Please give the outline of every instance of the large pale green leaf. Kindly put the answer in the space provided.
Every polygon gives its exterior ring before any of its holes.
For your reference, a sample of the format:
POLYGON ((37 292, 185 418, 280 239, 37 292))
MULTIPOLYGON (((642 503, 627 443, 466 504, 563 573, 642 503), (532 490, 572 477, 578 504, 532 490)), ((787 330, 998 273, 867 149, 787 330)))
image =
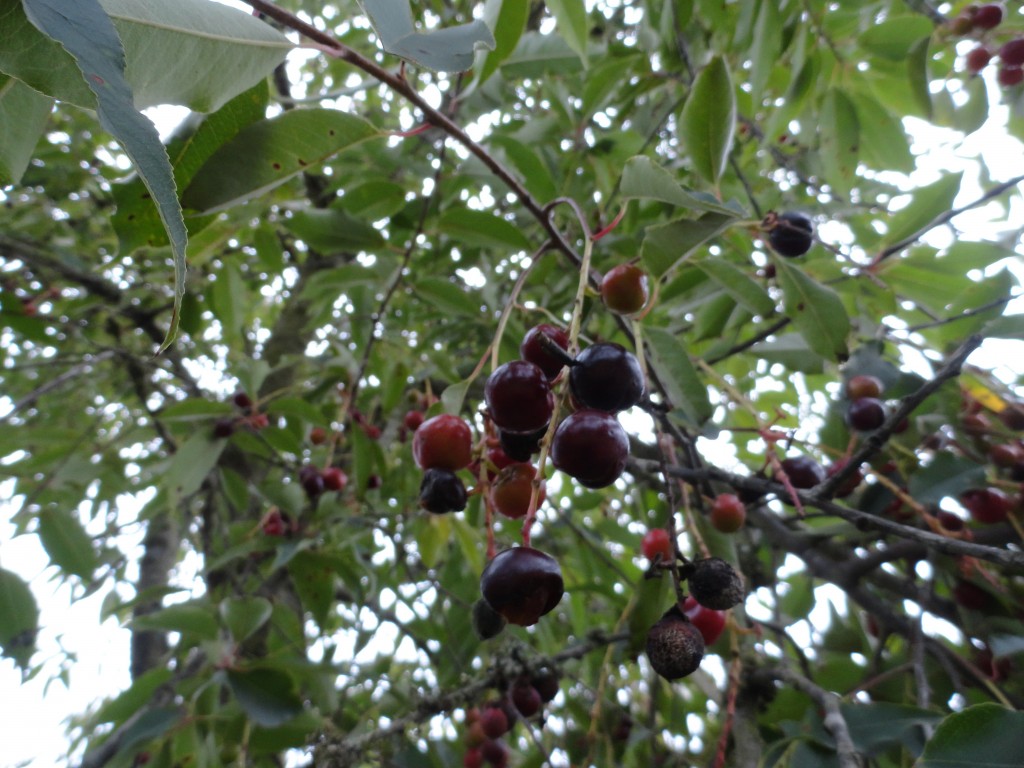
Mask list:
POLYGON ((292 214, 283 224, 297 236, 315 249, 324 253, 369 249, 381 246, 385 241, 381 233, 369 224, 350 215, 339 207, 321 208, 305 206, 292 210, 292 214))
POLYGON ((775 258, 777 276, 785 298, 785 311, 813 351, 832 362, 840 362, 847 357, 847 337, 850 331, 850 321, 842 301, 832 289, 814 280, 798 267, 791 265, 781 258, 775 258))
POLYGON ((767 316, 775 311, 775 304, 762 286, 737 267, 723 259, 714 257, 694 262, 693 266, 701 270, 706 274, 739 304, 755 315, 767 316))
POLYGON ((266 727, 277 727, 290 720, 302 711, 302 703, 294 688, 294 683, 291 677, 283 670, 271 668, 257 668, 249 670, 227 670, 225 674, 228 685, 239 704, 249 718, 258 725, 266 727))
POLYGON ((587 60, 587 45, 589 33, 586 11, 586 4, 577 0, 547 0, 546 4, 548 9, 554 16, 557 22, 557 29, 563 38, 568 44, 579 56, 585 64, 587 60))
POLYGON ((708 396, 707 387, 700 379, 686 349, 676 336, 669 331, 661 328, 652 327, 645 330, 644 339, 649 356, 661 382, 673 406, 682 410, 696 424, 701 424, 711 416, 713 411, 708 396))
POLYGON ((890 17, 881 23, 869 26, 860 37, 860 45, 875 55, 894 61, 905 61, 914 47, 922 40, 930 37, 933 30, 932 22, 922 14, 902 14, 890 17))
MULTIPOLYGON (((30 88, 17 79, 0 74, 0 125, 4 126, 0 134, 0 186, 17 183, 26 169, 52 109, 53 100, 30 88)), ((3 20, 0 14, 0 25, 3 20)))
POLYGON ((724 205, 711 195, 689 191, 680 186, 668 171, 645 156, 635 156, 628 160, 623 170, 620 188, 621 193, 625 198, 654 199, 684 208, 713 212, 733 217, 741 216, 743 212, 736 208, 724 205))
POLYGON ((28 585, 16 574, 0 567, 0 645, 4 655, 15 660, 20 667, 26 668, 34 651, 39 612, 35 599, 28 585))
POLYGON ((897 211, 890 214, 888 221, 889 230, 884 241, 885 245, 892 245, 917 232, 933 221, 936 217, 950 209, 961 185, 962 173, 955 173, 944 176, 934 183, 916 190, 910 203, 897 211))
POLYGON ((825 176, 829 185, 844 192, 849 189, 856 174, 860 139, 860 128, 855 106, 846 93, 838 88, 830 88, 826 94, 821 108, 820 131, 820 158, 825 176))
POLYGON ((71 5, 56 0, 23 0, 28 17, 35 26, 59 42, 74 57, 97 101, 97 113, 101 124, 119 142, 151 194, 170 240, 174 257, 174 306, 162 348, 170 344, 176 332, 185 282, 187 235, 168 157, 155 126, 134 108, 132 91, 124 76, 124 52, 117 32, 97 0, 82 0, 71 5))
POLYGON ((64 510, 48 509, 41 512, 38 518, 40 540, 52 562, 68 574, 73 574, 87 580, 91 578, 98 562, 91 537, 87 533, 76 515, 64 510))
MULTIPOLYGON (((124 47, 125 75, 137 109, 160 104, 180 104, 198 111, 212 111, 268 75, 294 45, 281 33, 246 12, 209 0, 101 0, 99 4, 109 17, 124 47)), ((96 100, 70 55, 24 22, 12 1, 0 17, 0 69, 22 80, 43 94, 84 107, 97 108, 96 100)), ((25 6, 31 10, 39 0, 31 0, 25 6)))
POLYGON ((685 143, 685 150, 695 170, 706 180, 713 185, 717 183, 724 170, 732 144, 736 120, 736 104, 731 75, 723 57, 717 55, 697 76, 682 112, 680 124, 681 133, 685 143))
POLYGON ((309 170, 340 151, 382 134, 361 117, 336 110, 324 109, 295 109, 273 118, 256 122, 240 130, 233 139, 220 147, 198 171, 182 195, 182 202, 187 208, 207 213, 223 209, 269 191, 305 170, 309 170))
POLYGON ((782 47, 783 21, 779 3, 768 0, 761 0, 755 25, 750 55, 752 66, 750 78, 751 97, 755 104, 760 102, 766 84, 778 60, 782 47))
POLYGON ((415 31, 409 0, 360 0, 376 31, 384 50, 432 70, 444 72, 461 72, 469 69, 473 64, 475 52, 480 47, 495 49, 495 39, 487 25, 479 19, 466 23, 420 32, 415 31))
POLYGON ((723 231, 736 220, 735 215, 709 212, 695 219, 678 219, 665 224, 652 226, 646 230, 641 249, 641 259, 653 276, 661 276, 673 270, 697 248, 723 231))
POLYGON ((994 703, 983 703, 949 715, 941 722, 928 742, 921 757, 915 764, 915 768, 950 768, 954 766, 971 766, 975 768, 1007 768, 1024 764, 1024 741, 1020 738, 1024 729, 1024 712, 1012 710, 994 703))
POLYGON ((467 208, 453 208, 443 212, 438 221, 440 230, 457 242, 488 248, 515 249, 529 249, 530 242, 520 229, 510 222, 491 213, 467 208))

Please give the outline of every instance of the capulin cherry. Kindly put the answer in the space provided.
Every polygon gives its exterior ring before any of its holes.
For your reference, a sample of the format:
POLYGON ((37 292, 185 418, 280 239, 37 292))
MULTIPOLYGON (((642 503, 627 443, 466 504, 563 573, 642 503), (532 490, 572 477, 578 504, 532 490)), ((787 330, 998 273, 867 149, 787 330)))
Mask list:
POLYGON ((501 365, 489 376, 485 385, 485 400, 492 420, 502 431, 523 434, 533 433, 543 428, 550 420, 554 406, 554 398, 548 378, 539 366, 524 360, 515 360, 501 365))
POLYGON ((587 407, 610 412, 616 412, 630 408, 639 402, 644 390, 644 376, 638 359, 621 345, 609 342, 600 342, 587 347, 578 355, 570 372, 570 387, 573 395, 579 403, 587 407))

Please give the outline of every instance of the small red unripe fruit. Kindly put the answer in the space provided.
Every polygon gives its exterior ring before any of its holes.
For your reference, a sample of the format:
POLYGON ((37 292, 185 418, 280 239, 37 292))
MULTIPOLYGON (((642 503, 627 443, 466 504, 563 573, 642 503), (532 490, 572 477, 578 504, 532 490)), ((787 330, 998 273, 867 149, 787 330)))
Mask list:
POLYGON ((644 536, 641 543, 641 549, 644 557, 653 562, 660 556, 662 562, 672 562, 674 555, 671 540, 668 531, 662 528, 656 528, 648 531, 644 536))
POLYGON ((977 8, 977 10, 974 14, 972 19, 974 28, 986 30, 995 28, 1002 22, 1004 14, 1004 8, 999 4, 986 4, 977 8))
POLYGON ((1020 37, 1009 41, 1002 46, 999 51, 999 56, 1001 61, 1004 66, 1017 67, 1024 65, 1024 37, 1020 37))
MULTIPOLYGON (((490 489, 491 502, 496 510, 507 517, 517 519, 524 517, 528 511, 533 489, 533 482, 536 475, 536 469, 529 463, 514 463, 501 470, 490 489)), ((545 484, 542 479, 537 502, 538 506, 542 503, 546 495, 545 484)))
POLYGON ((880 379, 874 376, 861 374, 852 377, 847 381, 846 388, 847 399, 854 400, 866 397, 878 398, 883 391, 883 385, 880 379))
POLYGON ((724 493, 717 496, 713 503, 710 515, 710 524, 717 530, 724 533, 734 533, 744 526, 746 517, 745 504, 734 494, 724 493))
POLYGON ((346 474, 339 467, 329 467, 322 470, 321 475, 323 479, 323 483, 326 490, 337 491, 341 491, 347 485, 348 479, 346 474))
POLYGON ((414 433, 412 449, 415 461, 421 469, 441 469, 455 471, 468 467, 472 458, 472 436, 469 426, 462 418, 449 414, 440 414, 424 422, 414 433))
POLYGON ((970 513, 973 519, 980 523, 989 524, 1005 521, 1014 503, 1000 490, 996 488, 983 488, 981 489, 970 489, 961 494, 959 498, 960 502, 970 513))
POLYGON ((464 741, 468 748, 473 749, 481 746, 488 738, 484 732, 478 714, 477 719, 470 722, 465 734, 464 741))
POLYGON ((314 427, 310 430, 309 439, 310 443, 314 445, 322 445, 327 441, 328 435, 327 431, 322 427, 314 427))
POLYGON ((566 363, 564 356, 552 351, 549 347, 552 345, 566 351, 569 345, 569 336, 565 330, 550 324, 544 323, 533 327, 524 336, 519 349, 521 358, 538 366, 544 373, 549 380, 556 378, 566 363), (546 345, 542 335, 550 343, 546 345))
POLYGON ((726 622, 726 617, 724 611, 719 611, 701 606, 692 595, 686 597, 681 610, 693 624, 700 631, 706 646, 711 645, 719 638, 724 630, 726 622))
POLYGON ((260 524, 264 535, 268 536, 279 537, 283 536, 287 533, 288 525, 279 509, 275 507, 269 510, 264 516, 260 524))
POLYGON ((962 417, 961 421, 964 431, 968 434, 975 436, 981 436, 987 434, 991 429, 991 422, 983 413, 968 413, 962 417))
POLYGON ((970 51, 966 56, 965 63, 967 71, 972 74, 977 74, 983 70, 988 64, 992 57, 991 52, 983 46, 978 46, 970 51))
POLYGON ((646 305, 649 298, 648 277, 646 272, 634 264, 623 264, 615 267, 605 274, 601 286, 601 293, 604 303, 610 310, 619 314, 633 314, 639 312, 646 305))
POLYGON ((479 721, 485 735, 491 739, 497 739, 509 731, 509 724, 507 716, 503 710, 496 706, 488 706, 482 710, 479 721))
POLYGON ((403 422, 407 429, 414 432, 421 426, 425 419, 423 411, 411 410, 404 415, 403 422))

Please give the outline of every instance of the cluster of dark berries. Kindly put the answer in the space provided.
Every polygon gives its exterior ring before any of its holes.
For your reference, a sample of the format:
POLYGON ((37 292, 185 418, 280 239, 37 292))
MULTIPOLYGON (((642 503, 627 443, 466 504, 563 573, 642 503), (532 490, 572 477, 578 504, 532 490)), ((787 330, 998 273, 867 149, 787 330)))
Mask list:
POLYGON ((522 676, 516 679, 500 698, 485 705, 481 708, 470 708, 466 713, 465 753, 463 759, 463 768, 482 768, 485 764, 498 768, 508 765, 509 749, 502 738, 513 729, 519 718, 529 719, 541 716, 543 705, 552 701, 559 691, 559 677, 553 670, 543 670, 535 674, 522 676))
POLYGON ((237 392, 232 398, 233 404, 242 412, 241 416, 220 418, 215 422, 213 430, 213 437, 217 439, 225 439, 231 437, 238 426, 247 426, 253 430, 258 431, 267 427, 269 423, 269 417, 255 408, 251 398, 246 392, 237 392))
POLYGON ((983 41, 967 53, 965 59, 965 69, 971 74, 979 74, 991 63, 992 59, 998 57, 997 80, 1002 87, 1012 87, 1024 82, 1024 38, 1018 37, 1005 42, 997 49, 993 49, 991 42, 987 40, 989 31, 998 27, 1003 21, 1005 14, 1003 7, 999 4, 971 5, 966 6, 950 23, 950 31, 956 35, 970 35, 983 37, 983 41))
POLYGON ((781 213, 769 212, 762 223, 762 229, 766 231, 771 248, 781 256, 792 258, 802 256, 808 252, 813 244, 814 234, 814 228, 811 219, 803 213, 795 212, 787 212, 781 213))
POLYGON ((311 465, 303 465, 298 474, 299 481, 309 500, 314 501, 326 491, 342 491, 348 483, 348 478, 345 472, 338 467, 332 466, 321 469, 311 465))
POLYGON ((432 513, 441 514, 465 509, 467 498, 466 487, 457 472, 468 467, 472 460, 472 434, 468 423, 456 416, 449 414, 440 414, 422 422, 414 432, 412 444, 413 455, 417 465, 424 470, 419 496, 420 506, 432 513))
POLYGON ((712 557, 698 560, 681 569, 681 575, 687 579, 691 595, 682 603, 674 605, 649 629, 646 641, 646 653, 653 669, 660 675, 670 681, 686 677, 698 668, 704 656, 706 646, 714 642, 722 632, 725 623, 724 612, 739 604, 744 599, 744 582, 739 573, 722 558, 712 557))
POLYGON ((846 383, 845 392, 849 402, 846 413, 846 422, 851 429, 860 432, 871 432, 882 426, 888 414, 885 405, 880 398, 883 391, 883 384, 877 377, 862 374, 850 377, 846 383))

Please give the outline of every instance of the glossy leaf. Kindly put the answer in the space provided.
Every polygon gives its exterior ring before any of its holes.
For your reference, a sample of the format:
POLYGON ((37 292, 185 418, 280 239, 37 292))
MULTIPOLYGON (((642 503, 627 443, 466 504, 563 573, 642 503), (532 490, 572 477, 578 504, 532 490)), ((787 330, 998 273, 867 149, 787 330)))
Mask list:
POLYGON ((970 765, 979 768, 998 768, 1018 764, 1024 757, 1024 750, 1019 737, 1024 724, 1024 713, 1008 709, 994 703, 985 703, 969 707, 963 711, 950 714, 938 726, 917 763, 915 768, 947 768, 952 765, 970 765))
POLYGON ((629 158, 623 170, 621 182, 621 193, 626 198, 659 200, 678 207, 713 212, 734 218, 742 214, 738 209, 723 205, 710 195, 692 192, 681 187, 666 169, 655 164, 650 158, 643 156, 629 158))
POLYGON ((585 64, 587 60, 587 46, 589 33, 586 9, 585 3, 577 2, 573 0, 548 0, 546 4, 548 9, 555 17, 558 31, 571 48, 576 52, 585 64))
POLYGON ((182 603, 168 606, 155 612, 137 616, 131 622, 133 628, 143 630, 154 630, 183 633, 202 640, 213 640, 217 638, 218 632, 217 622, 206 606, 196 603, 182 603))
POLYGON ((485 6, 484 16, 495 36, 493 45, 489 51, 482 56, 482 61, 478 64, 479 72, 477 82, 485 82, 512 53, 516 48, 524 32, 529 11, 529 4, 518 0, 488 0, 485 6))
POLYGON ((909 204, 892 213, 888 222, 888 231, 884 242, 889 245, 897 243, 914 234, 935 220, 937 216, 949 209, 960 188, 962 174, 955 173, 944 176, 932 184, 917 190, 909 204))
POLYGON ((775 304, 761 285, 736 266, 720 258, 710 258, 694 262, 694 266, 705 273, 738 303, 754 314, 765 316, 772 314, 775 309, 775 304))
POLYGON ((302 109, 286 112, 277 117, 253 123, 241 129, 232 140, 221 146, 198 171, 182 195, 183 205, 198 212, 209 213, 229 207, 271 190, 307 169, 314 167, 337 153, 380 135, 371 125, 360 117, 335 110, 317 109, 302 109))
POLYGON ((717 183, 724 170, 732 144, 736 121, 736 106, 732 80, 728 66, 722 57, 716 57, 697 75, 681 116, 681 129, 690 161, 698 174, 713 185, 717 183))
POLYGON ((914 47, 923 39, 929 39, 933 30, 933 24, 922 14, 903 14, 893 16, 878 24, 871 25, 860 37, 860 44, 870 52, 893 61, 904 61, 914 47))
POLYGON ((856 172, 860 142, 860 125, 855 106, 845 92, 837 88, 830 88, 825 96, 821 111, 820 136, 820 159, 826 176, 832 185, 841 190, 847 190, 851 186, 856 172))
POLYGON ((663 329, 651 328, 644 333, 646 348, 652 359, 653 364, 673 406, 682 409, 695 423, 700 424, 710 418, 712 411, 708 398, 707 388, 700 379, 683 344, 671 333, 663 329))
POLYGON ((661 276, 671 272, 700 246, 722 232, 735 221, 734 215, 710 212, 695 219, 678 219, 665 224, 650 227, 646 230, 641 250, 641 257, 646 268, 655 276, 661 276))
POLYGON ((843 303, 834 290, 814 280, 798 267, 793 266, 781 259, 775 259, 777 275, 785 297, 785 311, 806 341, 810 349, 830 361, 841 362, 847 357, 847 337, 850 331, 850 321, 843 303))
POLYGON ((415 30, 409 0, 360 0, 374 26, 384 50, 432 70, 443 72, 461 72, 469 69, 473 64, 475 52, 480 47, 494 49, 495 41, 490 29, 480 20, 419 32, 415 30))
POLYGON ((220 615, 235 642, 240 643, 245 640, 258 630, 270 619, 272 612, 272 605, 266 598, 255 596, 225 598, 220 604, 219 609, 220 615))

